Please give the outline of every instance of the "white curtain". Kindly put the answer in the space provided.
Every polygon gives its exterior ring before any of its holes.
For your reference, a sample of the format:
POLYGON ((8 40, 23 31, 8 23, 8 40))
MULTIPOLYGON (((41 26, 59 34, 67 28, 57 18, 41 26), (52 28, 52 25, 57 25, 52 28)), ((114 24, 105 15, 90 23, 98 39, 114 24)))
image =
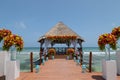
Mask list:
POLYGON ((78 50, 76 48, 77 44, 77 40, 71 40, 71 43, 75 49, 75 53, 78 53, 76 51, 78 50))
POLYGON ((45 40, 45 48, 43 54, 47 53, 45 54, 47 54, 48 51, 47 48, 51 42, 50 40, 46 39, 45 40))

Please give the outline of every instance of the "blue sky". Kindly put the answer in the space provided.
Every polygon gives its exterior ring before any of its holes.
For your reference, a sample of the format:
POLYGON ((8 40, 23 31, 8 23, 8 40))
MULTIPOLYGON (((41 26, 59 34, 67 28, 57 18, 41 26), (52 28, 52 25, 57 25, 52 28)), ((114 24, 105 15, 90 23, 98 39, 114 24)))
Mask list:
POLYGON ((120 0, 0 0, 0 27, 9 29, 15 34, 17 34, 23 37, 25 43, 25 47, 29 47, 33 46, 35 47, 39 47, 39 43, 37 42, 38 38, 46 33, 50 29, 60 21, 61 21, 70 28, 85 39, 85 41, 83 44, 84 47, 90 47, 97 46, 97 42, 98 36, 104 33, 110 33, 114 27, 120 26, 120 0))

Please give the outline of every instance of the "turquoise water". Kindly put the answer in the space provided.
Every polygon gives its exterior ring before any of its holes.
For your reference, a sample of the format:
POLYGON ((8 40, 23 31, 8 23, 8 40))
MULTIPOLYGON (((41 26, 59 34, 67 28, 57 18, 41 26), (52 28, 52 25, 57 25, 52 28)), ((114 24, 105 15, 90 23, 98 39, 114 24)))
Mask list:
MULTIPOLYGON (((88 64, 89 60, 89 54, 91 50, 93 54, 92 61, 93 64, 92 65, 93 71, 100 72, 101 72, 102 68, 100 67, 102 67, 101 63, 102 59, 105 59, 106 58, 104 50, 103 52, 98 49, 100 48, 96 47, 84 47, 83 50, 83 60, 86 65, 88 64)), ((24 48, 22 52, 19 53, 18 51, 17 56, 17 60, 20 60, 20 70, 23 71, 30 71, 30 53, 33 52, 34 56, 33 54, 34 60, 34 61, 38 59, 39 57, 39 50, 40 52, 39 47, 27 47, 25 48, 24 48)), ((116 59, 115 52, 116 51, 111 51, 111 59, 115 60, 116 59)))

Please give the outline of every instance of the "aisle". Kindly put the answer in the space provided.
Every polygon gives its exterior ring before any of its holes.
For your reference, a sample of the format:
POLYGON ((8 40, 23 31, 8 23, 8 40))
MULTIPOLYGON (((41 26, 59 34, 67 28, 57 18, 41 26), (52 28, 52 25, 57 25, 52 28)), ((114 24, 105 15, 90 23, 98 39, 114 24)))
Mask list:
POLYGON ((45 66, 44 65, 41 69, 41 72, 40 73, 43 78, 42 80, 45 78, 43 77, 47 77, 47 80, 73 80, 77 77, 75 76, 79 76, 81 72, 81 67, 76 65, 76 63, 72 60, 58 59, 54 59, 56 60, 51 60, 46 63, 45 66))

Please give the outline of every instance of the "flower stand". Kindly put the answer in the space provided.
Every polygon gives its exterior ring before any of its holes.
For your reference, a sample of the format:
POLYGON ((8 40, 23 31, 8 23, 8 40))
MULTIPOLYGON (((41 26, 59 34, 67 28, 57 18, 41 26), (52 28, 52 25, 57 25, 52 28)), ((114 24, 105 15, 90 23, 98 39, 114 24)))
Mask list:
POLYGON ((9 52, 5 51, 1 51, 0 54, 0 60, 1 58, 0 63, 0 76, 6 75, 6 65, 7 65, 6 61, 10 61, 10 56, 9 52))
POLYGON ((6 80, 15 80, 18 76, 19 78, 20 69, 20 65, 19 61, 14 61, 16 60, 12 61, 11 62, 10 56, 11 58, 11 54, 9 52, 5 51, 1 51, 0 54, 0 60, 1 58, 0 63, 0 76, 6 75, 4 76, 6 76, 6 80))
POLYGON ((117 73, 116 65, 116 61, 114 60, 102 60, 102 70, 103 78, 107 80, 116 80, 117 78, 116 71, 117 73))
POLYGON ((120 76, 120 50, 118 50, 117 52, 116 50, 116 54, 117 60, 116 58, 117 68, 117 74, 119 74, 120 76))
POLYGON ((16 60, 16 53, 17 53, 15 49, 16 48, 12 49, 11 54, 11 60, 14 61, 16 60))
POLYGON ((18 61, 7 61, 6 68, 6 80, 14 80, 20 76, 20 62, 18 61))

